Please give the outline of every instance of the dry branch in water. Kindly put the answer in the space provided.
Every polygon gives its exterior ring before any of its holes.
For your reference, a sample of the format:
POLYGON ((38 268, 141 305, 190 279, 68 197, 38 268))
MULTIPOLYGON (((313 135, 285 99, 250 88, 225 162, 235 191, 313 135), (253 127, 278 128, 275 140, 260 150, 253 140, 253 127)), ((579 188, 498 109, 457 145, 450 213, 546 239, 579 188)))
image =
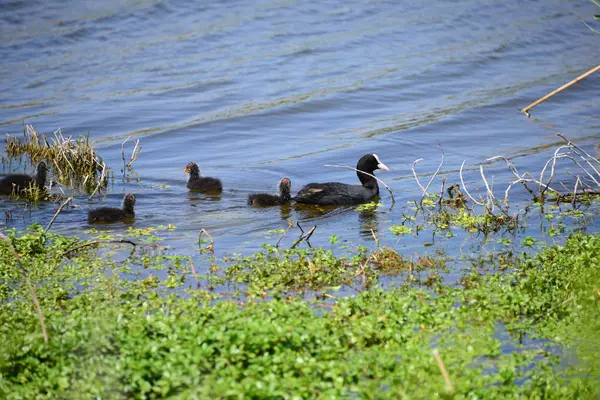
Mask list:
POLYGON ((530 118, 529 110, 539 104, 560 92, 574 84, 582 80, 588 76, 600 70, 600 64, 585 73, 581 75, 564 85, 548 94, 537 100, 521 110, 523 112, 530 118))
POLYGON ((284 233, 282 235, 277 242, 275 246, 277 248, 279 248, 279 245, 281 241, 286 235, 289 231, 294 225, 293 221, 291 220, 288 221, 288 226, 284 233))
POLYGON ((67 255, 77 250, 90 246, 97 244, 121 243, 129 244, 133 246, 135 250, 136 245, 138 244, 134 242, 129 240, 123 239, 120 239, 116 240, 96 240, 84 243, 76 246, 62 253, 62 257, 63 256, 67 255))
POLYGON ((141 146, 139 146, 140 141, 138 138, 136 141, 130 157, 129 161, 126 161, 125 158, 124 146, 127 141, 132 138, 132 136, 128 136, 123 142, 121 148, 122 146, 122 149, 123 171, 127 168, 131 169, 132 164, 137 160, 141 151, 141 146))
MULTIPOLYGON (((500 155, 489 158, 479 165, 480 175, 486 190, 486 194, 484 198, 477 199, 472 196, 465 183, 463 171, 466 160, 461 165, 459 172, 460 181, 465 194, 469 200, 480 206, 484 206, 489 212, 493 212, 496 206, 508 217, 509 195, 514 185, 521 183, 535 201, 543 201, 546 192, 550 191, 556 194, 558 201, 572 201, 573 205, 577 197, 593 194, 600 194, 600 161, 580 147, 572 142, 562 134, 558 133, 559 137, 567 143, 555 149, 553 156, 547 160, 541 171, 539 179, 534 178, 530 173, 520 173, 513 163, 505 157, 500 155), (495 162, 500 160, 504 161, 515 179, 510 182, 504 193, 503 207, 494 195, 492 186, 488 182, 484 170, 484 165, 495 162), (575 181, 575 186, 572 193, 561 181, 557 183, 564 188, 564 193, 549 184, 555 181, 556 162, 560 159, 568 159, 576 165, 581 172, 573 177, 575 181), (537 186, 537 192, 526 184, 531 183, 537 186), (576 190, 587 185, 581 193, 576 190), (549 176, 546 176, 549 169, 549 176)), ((423 196, 429 196, 427 190, 443 164, 443 154, 442 163, 426 187, 422 185, 417 176, 414 165, 423 159, 414 160, 412 170, 417 184, 423 192, 423 196)), ((442 182, 441 196, 446 182, 442 182)))
POLYGON ((316 229, 317 227, 316 225, 312 227, 306 234, 298 222, 297 224, 298 228, 301 230, 301 234, 299 238, 292 244, 291 249, 294 249, 300 242, 305 241, 309 247, 312 247, 309 241, 310 238, 316 229))
POLYGON ((202 241, 202 235, 205 234, 210 240, 210 244, 205 248, 208 250, 212 253, 214 254, 214 240, 212 236, 203 228, 200 231, 198 241, 200 244, 202 241))
POLYGON ((45 231, 46 232, 50 229, 52 225, 58 216, 59 214, 66 205, 74 199, 71 197, 69 197, 62 203, 53 216, 46 228, 45 231))

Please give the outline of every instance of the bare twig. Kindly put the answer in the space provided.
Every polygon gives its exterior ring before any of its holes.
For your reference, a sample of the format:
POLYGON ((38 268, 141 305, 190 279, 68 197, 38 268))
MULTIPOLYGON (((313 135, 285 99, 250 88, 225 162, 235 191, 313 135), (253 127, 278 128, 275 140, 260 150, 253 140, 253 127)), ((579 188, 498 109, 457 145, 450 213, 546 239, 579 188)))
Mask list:
POLYGON ((297 223, 297 225, 300 229, 302 233, 299 238, 295 241, 291 247, 291 249, 294 249, 300 242, 305 241, 309 247, 312 247, 309 241, 310 238, 314 232, 317 227, 316 225, 311 228, 307 233, 304 233, 304 232, 299 223, 297 223))
MULTIPOLYGON (((438 147, 440 148, 441 154, 441 161, 437 169, 433 175, 432 176, 427 185, 424 189, 424 192, 421 198, 420 203, 422 204, 423 199, 428 195, 427 191, 434 180, 439 173, 444 163, 444 152, 441 145, 438 140, 438 147)), ((414 163, 413 166, 414 168, 414 163)))
POLYGON ((575 194, 577 193, 578 185, 580 183, 580 179, 578 175, 577 177, 574 188, 573 193, 572 207, 575 208, 575 202, 576 198, 575 194))
POLYGON ((122 151, 123 171, 124 169, 125 171, 126 163, 124 149, 125 143, 130 140, 132 136, 128 136, 122 143, 121 147, 122 151))
POLYGON ((343 168, 348 169, 365 174, 366 175, 374 178, 386 188, 390 194, 391 199, 392 203, 392 207, 395 203, 395 199, 393 193, 389 187, 380 179, 373 175, 357 169, 352 167, 347 166, 333 165, 325 164, 324 166, 328 167, 337 168, 343 168))
POLYGON ((214 254, 214 240, 212 236, 203 228, 200 231, 199 235, 198 242, 201 243, 202 235, 205 234, 210 240, 210 244, 205 248, 208 250, 212 253, 214 254))
POLYGON ((294 225, 293 221, 291 220, 289 221, 288 222, 288 226, 284 233, 282 235, 277 242, 275 246, 277 248, 278 248, 281 241, 286 235, 289 231, 294 225))
POLYGON ((442 179, 440 191, 440 195, 438 201, 438 205, 441 205, 443 200, 445 185, 446 179, 445 177, 443 178, 442 179))
POLYGON ((422 191, 424 197, 427 193, 425 187, 423 187, 418 178, 415 167, 417 163, 423 160, 423 158, 419 158, 419 159, 414 160, 411 168, 412 171, 416 181, 418 185, 422 191))
POLYGON ((137 159, 141 150, 141 146, 139 146, 140 141, 138 138, 136 141, 130 157, 129 161, 125 160, 124 146, 127 141, 132 138, 132 136, 128 136, 123 142, 121 148, 122 146, 122 149, 123 171, 125 171, 125 167, 130 169, 132 165, 137 159))
POLYGON ((379 240, 376 235, 373 229, 371 227, 370 231, 375 241, 376 247, 379 248, 380 246, 379 240))
POLYGON ((140 141, 141 140, 137 139, 133 150, 132 149, 132 154, 130 158, 130 160, 127 164, 127 168, 131 168, 132 164, 136 161, 141 151, 141 146, 139 146, 140 141))
MULTIPOLYGON (((559 133, 557 133, 557 137, 558 136, 564 140, 567 144, 573 148, 574 148, 586 155, 588 158, 592 160, 596 163, 600 165, 600 161, 572 142, 567 138, 563 135, 559 133)), ((582 157, 594 170, 596 174, 600 175, 599 171, 588 162, 588 160, 582 157)))
POLYGON ((10 239, 0 232, 0 239, 6 242, 9 247, 12 251, 14 255, 20 270, 24 277, 37 311, 40 324, 42 331, 43 338, 45 343, 49 343, 49 337, 45 322, 45 317, 34 286, 31 282, 27 269, 23 267, 21 262, 21 258, 10 240, 10 239))
POLYGON ((600 64, 590 70, 574 79, 566 84, 537 100, 521 110, 523 112, 529 117, 530 115, 528 111, 535 106, 567 88, 574 84, 578 82, 597 71, 600 70, 600 64))
POLYGON ((486 204, 485 203, 481 201, 478 201, 471 196, 464 182, 463 175, 463 170, 466 160, 464 160, 461 166, 459 173, 460 178, 462 186, 464 190, 467 195, 472 201, 478 205, 482 206, 486 204))
POLYGON ((67 255, 75 251, 76 250, 97 244, 120 243, 130 244, 131 245, 135 248, 138 244, 134 242, 129 240, 123 239, 116 239, 114 240, 96 240, 80 244, 62 253, 63 256, 67 255))
MULTIPOLYGON (((104 181, 105 177, 106 167, 106 165, 103 161, 102 166, 102 170, 100 178, 97 185, 92 193, 89 197, 90 198, 92 198, 98 190, 104 181)), ((87 175, 86 178, 87 180, 87 175)))
POLYGON ((45 233, 49 230, 61 211, 67 204, 73 200, 73 198, 71 197, 69 197, 62 203, 55 213, 47 226, 45 230, 45 233))
POLYGON ((435 358, 439 368, 445 381, 446 385, 451 393, 455 393, 455 389, 454 386, 453 386, 448 373, 441 358, 437 349, 434 349, 433 352, 434 358, 435 358))

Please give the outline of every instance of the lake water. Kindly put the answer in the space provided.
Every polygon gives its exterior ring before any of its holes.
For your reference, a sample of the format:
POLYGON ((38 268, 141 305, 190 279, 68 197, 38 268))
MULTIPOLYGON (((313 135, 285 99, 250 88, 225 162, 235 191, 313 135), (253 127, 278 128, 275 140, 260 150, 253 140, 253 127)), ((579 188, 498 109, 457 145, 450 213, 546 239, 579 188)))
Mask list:
MULTIPOLYGON (((115 178, 104 197, 76 196, 75 207, 62 212, 52 229, 70 235, 85 235, 87 209, 101 205, 120 205, 125 192, 137 195, 136 228, 173 224, 178 228, 164 234, 164 244, 178 253, 196 254, 198 232, 204 227, 214 238, 218 254, 255 252, 263 242, 275 243, 280 234, 266 232, 286 228, 289 218, 307 228, 317 225, 311 244, 337 248, 344 245, 373 245, 372 228, 385 243, 408 255, 423 250, 431 235, 395 237, 387 228, 401 223, 408 201, 421 196, 409 167, 416 158, 425 158, 418 166, 419 173, 433 173, 440 161, 437 139, 445 151, 444 175, 449 184, 459 182, 457 171, 464 159, 470 191, 484 193, 477 165, 485 159, 500 154, 512 158, 521 171, 539 172, 560 141, 555 135, 559 131, 592 152, 600 136, 600 72, 534 108, 530 120, 518 110, 598 64, 600 39, 581 22, 592 23, 596 7, 585 1, 461 1, 455 2, 387 1, 237 1, 203 2, 157 1, 3 1, 0 22, 0 128, 4 133, 21 134, 24 124, 32 124, 39 133, 50 134, 60 127, 65 135, 89 135, 99 153, 112 168, 115 178), (395 193, 396 205, 390 210, 390 196, 383 187, 380 211, 371 215, 344 208, 323 212, 293 207, 257 209, 246 206, 248 193, 274 192, 281 177, 291 178, 294 192, 307 182, 358 182, 354 171, 325 167, 325 163, 353 166, 364 153, 376 153, 392 171, 378 174, 395 193), (183 170, 188 161, 197 161, 203 174, 220 178, 225 188, 219 197, 189 193, 185 186, 187 177, 183 170), (140 140, 142 150, 131 179, 122 179, 121 143, 129 136, 140 140), (329 244, 335 234, 341 242, 329 244)), ((32 222, 48 223, 57 206, 47 202, 23 214, 23 204, 2 199, 0 209, 14 211, 9 227, 22 228, 32 222)), ((512 178, 505 166, 496 163, 486 168, 500 194, 512 178)), ((438 245, 451 252, 463 246, 467 236, 444 239, 438 245)), ((129 226, 117 224, 100 228, 120 233, 129 226)), ((296 228, 283 240, 287 246, 299 236, 296 228)), ((29 166, 1 170, 33 171, 29 166)))

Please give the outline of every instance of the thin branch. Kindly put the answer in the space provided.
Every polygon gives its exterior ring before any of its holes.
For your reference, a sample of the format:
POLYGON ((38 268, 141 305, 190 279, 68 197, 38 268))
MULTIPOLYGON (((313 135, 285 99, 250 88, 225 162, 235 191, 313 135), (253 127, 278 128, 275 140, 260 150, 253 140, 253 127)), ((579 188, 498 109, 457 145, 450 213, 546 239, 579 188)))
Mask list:
POLYGON ((133 150, 131 155, 130 160, 127 164, 127 168, 131 168, 132 164, 137 160, 139 155, 141 151, 141 146, 139 146, 140 141, 141 140, 137 139, 133 150))
POLYGON ((445 381, 446 385, 451 393, 455 393, 455 389, 451 382, 450 377, 446 369, 437 349, 434 349, 433 352, 434 358, 435 358, 442 375, 445 381))
POLYGON ((289 231, 294 225, 293 221, 290 220, 288 223, 288 227, 282 235, 277 242, 275 246, 277 248, 279 248, 279 245, 281 241, 286 235, 289 231))
POLYGON ((10 239, 0 232, 0 239, 6 242, 10 249, 11 248, 17 262, 19 269, 22 273, 24 277, 37 311, 43 337, 45 343, 49 343, 49 337, 45 322, 45 317, 34 286, 31 282, 28 272, 23 266, 21 262, 21 258, 10 240, 10 239))
POLYGON ((483 206, 486 204, 484 202, 475 200, 470 194, 464 182, 463 175, 463 170, 466 160, 464 160, 461 166, 459 173, 460 178, 462 186, 464 190, 467 195, 472 201, 478 205, 483 206))
MULTIPOLYGON (((105 178, 106 165, 103 161, 102 166, 102 170, 100 178, 94 190, 90 196, 88 197, 91 198, 92 198, 99 189, 103 182, 105 178)), ((86 178, 87 180, 87 175, 86 178)))
POLYGON ((44 232, 45 233, 49 230, 61 211, 67 204, 73 200, 73 197, 69 197, 62 203, 53 216, 46 228, 44 232))
POLYGON ((127 165, 125 158, 124 148, 125 144, 132 136, 128 136, 122 143, 121 147, 122 151, 123 171, 124 170, 125 172, 126 163, 127 165))
POLYGON ((411 169, 418 185, 423 192, 423 196, 427 194, 426 190, 421 184, 418 178, 416 171, 415 165, 419 162, 423 160, 423 158, 419 158, 414 161, 413 162, 411 169))
POLYGON ((421 198, 421 204, 427 193, 427 191, 430 186, 440 171, 444 163, 444 152, 441 145, 438 140, 438 145, 440 149, 441 153, 441 161, 437 169, 429 181, 427 185, 424 189, 424 193, 421 198))
POLYGON ((123 239, 117 239, 115 240, 96 240, 84 243, 76 246, 62 253, 63 256, 67 255, 75 251, 76 250, 97 244, 120 243, 130 244, 131 245, 135 248, 138 244, 134 242, 129 240, 123 239))
MULTIPOLYGON (((600 161, 572 142, 567 138, 563 135, 559 133, 557 133, 557 137, 558 136, 564 140, 570 146, 580 151, 586 155, 588 157, 600 165, 600 161)), ((600 175, 599 171, 590 164, 590 166, 594 169, 595 173, 600 175)))
POLYGON ((305 241, 309 247, 313 247, 310 244, 309 240, 312 235, 317 227, 316 225, 311 228, 307 233, 305 233, 299 224, 298 222, 297 224, 300 229, 302 233, 299 238, 295 241, 291 247, 291 249, 294 249, 300 242, 305 241))
POLYGON ((392 203, 392 207, 395 203, 395 199, 393 193, 389 187, 380 179, 373 175, 349 166, 332 165, 326 164, 325 167, 340 168, 350 169, 354 171, 362 173, 375 179, 380 183, 387 189, 390 194, 391 199, 392 203))
POLYGON ((205 234, 210 240, 210 244, 205 248, 208 250, 213 254, 214 254, 214 240, 212 236, 203 228, 200 231, 199 235, 198 242, 201 243, 202 235, 205 234))
POLYGON ((523 112, 529 117, 530 115, 528 111, 532 108, 551 97, 583 79, 597 71, 600 70, 600 64, 590 70, 574 79, 566 84, 537 100, 521 110, 523 112))
POLYGON ((489 207, 489 204, 491 204, 491 210, 493 213, 494 207, 494 200, 495 198, 491 189, 484 174, 483 165, 484 164, 480 164, 480 174, 484 182, 486 188, 487 194, 487 199, 488 199, 486 207, 489 207))
POLYGON ((440 191, 440 195, 438 201, 438 205, 441 205, 443 200, 445 185, 446 180, 445 176, 442 180, 440 191))

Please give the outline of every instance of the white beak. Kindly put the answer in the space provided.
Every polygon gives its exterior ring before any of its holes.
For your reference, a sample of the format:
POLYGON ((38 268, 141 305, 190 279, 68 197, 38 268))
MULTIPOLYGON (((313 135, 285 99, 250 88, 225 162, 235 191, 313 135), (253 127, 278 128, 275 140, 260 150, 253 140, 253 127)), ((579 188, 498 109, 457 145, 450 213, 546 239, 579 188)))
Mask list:
POLYGON ((377 165, 378 169, 385 171, 390 171, 390 170, 385 164, 381 163, 380 163, 377 165))
POLYGON ((378 163, 377 168, 384 171, 390 171, 388 167, 380 161, 379 157, 375 154, 373 154, 373 156, 376 160, 378 163))

